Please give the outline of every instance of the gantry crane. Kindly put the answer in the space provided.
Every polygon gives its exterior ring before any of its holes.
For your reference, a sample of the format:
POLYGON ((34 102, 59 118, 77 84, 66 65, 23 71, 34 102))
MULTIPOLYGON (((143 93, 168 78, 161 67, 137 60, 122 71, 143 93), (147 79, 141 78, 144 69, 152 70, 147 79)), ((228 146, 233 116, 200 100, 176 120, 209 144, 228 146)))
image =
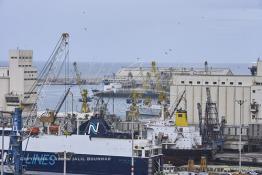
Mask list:
POLYGON ((84 88, 83 89, 82 82, 82 81, 80 73, 77 67, 77 63, 75 61, 73 64, 75 73, 76 75, 76 80, 79 87, 82 99, 81 102, 82 100, 82 104, 81 111, 82 113, 86 113, 90 111, 87 103, 88 99, 88 90, 84 88))

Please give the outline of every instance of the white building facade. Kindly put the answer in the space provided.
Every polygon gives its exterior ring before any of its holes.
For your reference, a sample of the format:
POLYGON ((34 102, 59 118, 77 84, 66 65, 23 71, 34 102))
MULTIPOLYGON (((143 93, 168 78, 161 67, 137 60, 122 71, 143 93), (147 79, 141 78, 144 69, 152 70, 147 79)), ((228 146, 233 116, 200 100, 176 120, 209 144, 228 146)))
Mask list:
POLYGON ((262 123, 262 106, 261 108, 262 100, 262 62, 258 61, 256 68, 256 75, 207 75, 173 75, 172 81, 172 85, 170 89, 170 99, 171 105, 175 103, 177 98, 179 98, 185 90, 185 100, 182 101, 179 107, 187 110, 188 114, 188 120, 190 124, 199 124, 199 115, 197 105, 197 103, 200 103, 202 107, 202 112, 204 116, 205 112, 205 108, 207 97, 206 88, 209 87, 211 94, 212 102, 216 103, 219 118, 225 117, 227 126, 239 126, 240 122, 240 109, 241 111, 241 123, 246 126, 249 124, 253 124, 262 123), (244 102, 241 108, 237 101, 242 99, 244 102))
POLYGON ((27 112, 31 110, 33 104, 36 103, 37 92, 36 85, 37 73, 37 69, 32 64, 33 50, 15 50, 9 50, 9 67, 0 67, 0 110, 7 111, 13 111, 15 107, 17 107, 22 104, 24 108, 22 111, 27 112))

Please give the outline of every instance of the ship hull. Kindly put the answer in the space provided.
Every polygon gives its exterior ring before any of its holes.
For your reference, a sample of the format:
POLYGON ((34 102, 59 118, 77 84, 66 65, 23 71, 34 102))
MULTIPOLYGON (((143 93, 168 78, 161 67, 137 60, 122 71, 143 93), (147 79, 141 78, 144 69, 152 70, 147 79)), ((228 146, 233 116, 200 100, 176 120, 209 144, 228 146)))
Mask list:
MULTIPOLYGON (((131 159, 130 157, 94 155, 76 154, 71 154, 71 157, 67 155, 66 168, 66 174, 76 174, 99 175, 131 175, 131 159)), ((63 173, 64 169, 64 162, 63 157, 58 156, 58 153, 44 152, 37 152, 27 151, 23 153, 23 166, 26 173, 35 174, 52 174, 63 173)), ((156 171, 160 170, 160 164, 161 158, 158 156, 151 158, 134 158, 134 170, 135 174, 144 175, 154 174, 156 171)))
POLYGON ((163 149, 163 157, 164 163, 172 163, 176 165, 177 166, 187 164, 189 159, 193 160, 197 163, 200 162, 201 157, 204 156, 208 159, 212 159, 212 150, 210 149, 194 149, 190 150, 184 149, 163 149))

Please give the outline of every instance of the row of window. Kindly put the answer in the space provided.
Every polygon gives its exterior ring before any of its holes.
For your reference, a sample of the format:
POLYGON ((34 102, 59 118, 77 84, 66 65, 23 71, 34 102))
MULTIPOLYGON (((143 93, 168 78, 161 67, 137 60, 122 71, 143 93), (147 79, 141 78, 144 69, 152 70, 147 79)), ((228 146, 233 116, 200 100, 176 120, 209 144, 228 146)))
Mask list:
MULTIPOLYGON (((19 57, 19 59, 32 59, 32 57, 19 57)), ((11 57, 11 59, 17 59, 17 57, 11 57)))
POLYGON ((29 77, 34 77, 34 74, 28 74, 29 77))
POLYGON ((38 80, 35 78, 26 78, 23 80, 38 80))
POLYGON ((23 94, 37 94, 37 92, 26 92, 23 94))
POLYGON ((31 65, 19 65, 19 67, 31 67, 31 65))
POLYGON ((24 73, 37 73, 37 71, 24 71, 24 73))
MULTIPOLYGON (((206 85, 210 84, 217 85, 217 82, 211 82, 213 83, 206 81, 203 83, 206 85)), ((225 85, 227 83, 225 82, 221 82, 222 85, 225 85)), ((231 82, 228 84, 233 85, 234 85, 234 82, 231 82)), ((242 85, 242 82, 239 82, 236 84, 241 85, 242 85)), ((185 84, 185 81, 181 81, 181 84, 185 84)), ((193 84, 193 82, 191 81, 187 82, 190 84, 193 84)), ((198 84, 201 84, 201 82, 199 81, 195 82, 198 84)))

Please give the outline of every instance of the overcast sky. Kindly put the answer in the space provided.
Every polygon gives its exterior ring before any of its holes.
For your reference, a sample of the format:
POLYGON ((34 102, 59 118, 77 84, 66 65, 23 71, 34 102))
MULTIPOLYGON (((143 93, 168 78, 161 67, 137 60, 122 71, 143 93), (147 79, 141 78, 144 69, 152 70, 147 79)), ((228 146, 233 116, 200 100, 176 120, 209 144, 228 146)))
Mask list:
POLYGON ((234 63, 243 62, 247 63, 255 61, 258 57, 262 56, 262 0, 92 0, 0 0, 0 61, 7 59, 9 49, 18 47, 21 49, 34 49, 34 60, 43 60, 47 59, 59 38, 62 32, 68 32, 70 35, 70 59, 78 61, 107 62, 135 62, 137 57, 146 62, 153 60, 160 62, 202 62, 207 59, 209 62, 218 63, 229 62, 234 63))

